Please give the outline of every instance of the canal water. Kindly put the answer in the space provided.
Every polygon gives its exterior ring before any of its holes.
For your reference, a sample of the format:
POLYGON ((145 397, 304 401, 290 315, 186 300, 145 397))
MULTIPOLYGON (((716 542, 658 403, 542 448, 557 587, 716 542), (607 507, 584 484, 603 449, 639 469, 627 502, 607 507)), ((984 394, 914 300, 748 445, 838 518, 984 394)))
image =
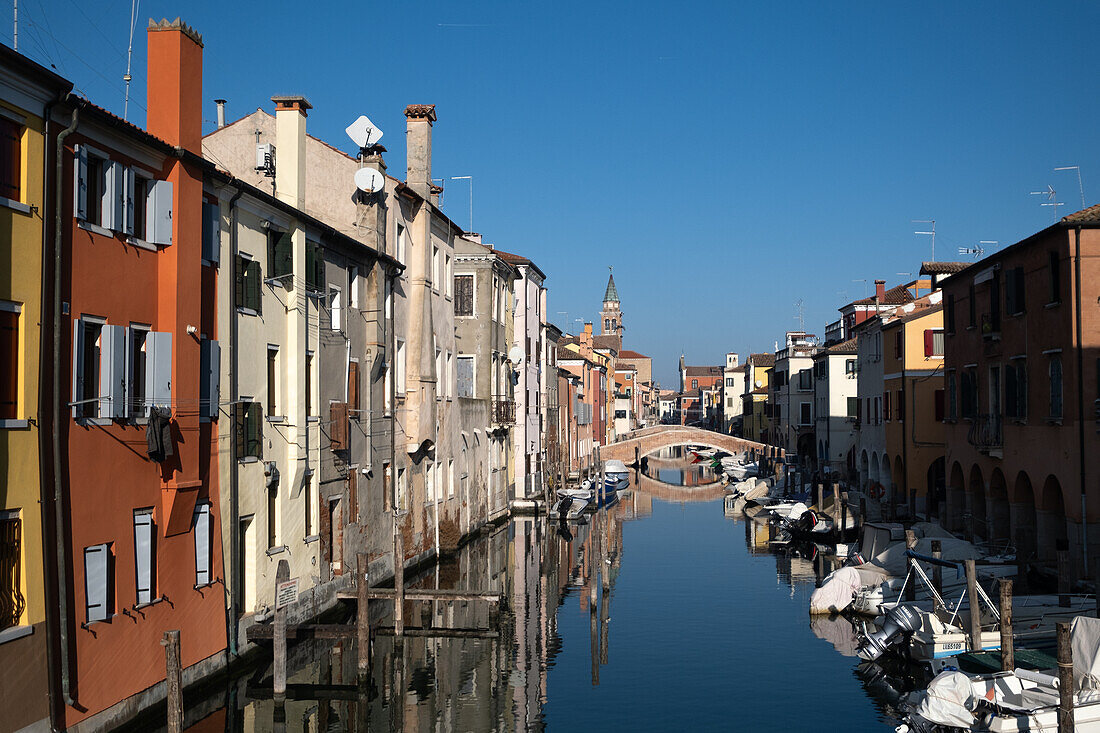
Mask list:
MULTIPOLYGON (((406 625, 472 629, 486 638, 375 638, 371 685, 357 686, 355 639, 293 641, 289 648, 288 699, 281 709, 272 702, 270 658, 261 658, 250 671, 188 695, 186 721, 189 731, 426 731, 601 730, 890 731, 897 723, 889 713, 889 697, 858 675, 852 626, 842 618, 812 622, 806 611, 815 580, 811 560, 768 553, 765 534, 747 520, 725 518, 721 500, 693 503, 670 502, 634 490, 601 516, 563 527, 539 518, 516 518, 464 546, 455 556, 415 579, 414 586, 500 591, 509 602, 496 614, 483 603, 407 603, 406 625)), ((692 482, 696 468, 663 466, 655 470, 668 483, 692 482)), ((377 623, 389 624, 387 602, 373 602, 377 623)), ((133 729, 154 730, 160 726, 149 718, 133 729)))

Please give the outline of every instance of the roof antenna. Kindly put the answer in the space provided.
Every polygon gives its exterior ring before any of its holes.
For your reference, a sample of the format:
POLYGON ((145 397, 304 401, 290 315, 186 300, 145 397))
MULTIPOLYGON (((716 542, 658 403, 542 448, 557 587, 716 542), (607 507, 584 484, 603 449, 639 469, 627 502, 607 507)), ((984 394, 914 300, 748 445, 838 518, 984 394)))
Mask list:
POLYGON ((1041 204, 1041 206, 1053 206, 1055 222, 1058 219, 1057 208, 1064 204, 1056 201, 1057 194, 1055 189, 1048 184, 1046 191, 1035 191, 1029 192, 1029 195, 1039 195, 1047 197, 1047 202, 1041 204))
POLYGON ((132 0, 131 7, 131 17, 129 39, 127 55, 127 67, 126 72, 123 78, 125 85, 124 112, 123 119, 128 121, 128 109, 131 77, 132 46, 134 29, 136 19, 139 0, 132 0))
POLYGON ((1081 207, 1083 211, 1086 207, 1080 168, 1077 164, 1070 166, 1055 167, 1053 171, 1060 171, 1075 170, 1077 175, 1081 200, 1081 207))
POLYGON ((805 332, 804 323, 804 300, 800 298, 800 299, 796 301, 795 307, 798 315, 796 317, 799 323, 799 330, 803 333, 805 332))
POLYGON ((926 223, 931 224, 930 231, 915 231, 914 234, 923 235, 931 235, 931 244, 932 256, 931 261, 935 263, 935 220, 911 220, 911 223, 926 223))

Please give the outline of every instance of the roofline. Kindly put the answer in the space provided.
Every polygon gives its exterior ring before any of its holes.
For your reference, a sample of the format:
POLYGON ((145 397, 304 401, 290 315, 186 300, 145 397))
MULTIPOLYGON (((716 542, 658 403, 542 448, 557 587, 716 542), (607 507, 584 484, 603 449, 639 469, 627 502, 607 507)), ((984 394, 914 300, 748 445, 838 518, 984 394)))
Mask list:
POLYGON ((998 261, 1007 254, 1023 248, 1033 242, 1051 234, 1058 229, 1068 230, 1087 229, 1100 229, 1100 221, 1094 222, 1069 222, 1060 220, 1039 231, 1032 234, 1019 241, 975 262, 951 276, 953 278, 982 269, 994 261, 998 261))
POLYGON ((12 67, 18 72, 26 76, 33 76, 44 85, 53 85, 58 91, 60 96, 70 93, 73 88, 73 83, 55 72, 43 66, 4 44, 0 44, 0 61, 7 66, 12 67))

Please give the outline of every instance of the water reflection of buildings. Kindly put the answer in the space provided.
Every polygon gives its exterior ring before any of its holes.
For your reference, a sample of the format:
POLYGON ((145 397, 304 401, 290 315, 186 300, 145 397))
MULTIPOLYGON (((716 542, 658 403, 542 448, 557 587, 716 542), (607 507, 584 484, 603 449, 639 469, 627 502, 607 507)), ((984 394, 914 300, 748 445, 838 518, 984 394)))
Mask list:
MULTIPOLYGON (((507 601, 496 614, 484 602, 406 602, 405 618, 410 627, 479 628, 496 634, 495 638, 404 637, 377 636, 373 644, 371 684, 357 682, 357 649, 354 637, 308 639, 289 644, 287 701, 278 707, 272 699, 270 658, 260 661, 251 675, 230 680, 223 691, 186 697, 188 732, 224 731, 245 733, 392 730, 408 731, 543 730, 548 672, 564 641, 558 635, 557 612, 571 594, 590 616, 591 684, 598 684, 600 666, 608 662, 611 596, 623 557, 623 523, 652 513, 652 500, 644 495, 630 496, 584 525, 570 524, 566 533, 538 518, 516 518, 462 547, 456 555, 417 578, 410 587, 499 591, 507 601)), ((377 603, 371 607, 379 626, 388 626, 389 604, 377 603)), ((162 730, 161 719, 134 730, 162 730)))

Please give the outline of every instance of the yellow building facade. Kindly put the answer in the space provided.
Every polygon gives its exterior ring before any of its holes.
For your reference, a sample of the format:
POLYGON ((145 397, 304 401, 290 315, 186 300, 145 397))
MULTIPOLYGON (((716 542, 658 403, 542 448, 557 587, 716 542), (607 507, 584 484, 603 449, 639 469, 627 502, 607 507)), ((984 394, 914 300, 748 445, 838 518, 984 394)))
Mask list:
POLYGON ((746 379, 746 392, 742 395, 743 407, 742 437, 753 441, 768 442, 770 436, 770 421, 768 400, 771 370, 772 366, 756 366, 752 368, 751 379, 746 379))
POLYGON ((47 205, 44 178, 47 162, 44 118, 46 105, 72 89, 64 79, 5 47, 0 47, 0 212, 0 408, 0 634, 0 730, 17 730, 34 725, 48 725, 47 600, 44 554, 44 510, 40 464, 39 382, 44 221, 53 208, 47 205))

